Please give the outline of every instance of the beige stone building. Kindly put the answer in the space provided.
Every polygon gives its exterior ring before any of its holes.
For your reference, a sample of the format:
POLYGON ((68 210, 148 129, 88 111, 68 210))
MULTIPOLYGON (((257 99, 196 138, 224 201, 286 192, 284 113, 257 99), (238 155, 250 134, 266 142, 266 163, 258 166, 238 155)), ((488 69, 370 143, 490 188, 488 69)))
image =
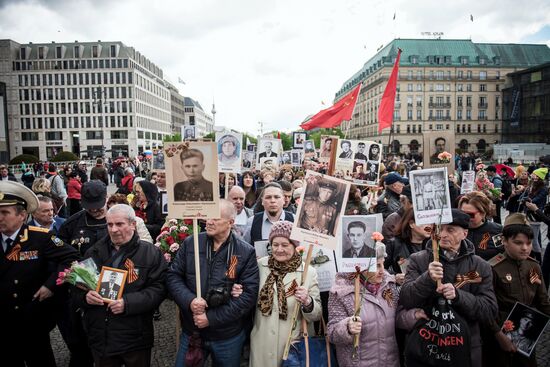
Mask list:
POLYGON ((349 92, 360 82, 364 83, 351 121, 343 123, 341 127, 348 137, 375 140, 387 146, 391 143, 392 151, 402 153, 422 153, 423 139, 422 133, 427 131, 450 130, 455 132, 456 148, 465 151, 485 152, 501 141, 502 123, 502 94, 507 74, 550 61, 550 49, 545 45, 475 43, 470 40, 415 39, 395 39, 364 64, 363 68, 345 82, 336 95, 336 101, 349 92), (382 134, 378 134, 378 108, 399 48, 402 48, 392 131, 385 129, 382 134))

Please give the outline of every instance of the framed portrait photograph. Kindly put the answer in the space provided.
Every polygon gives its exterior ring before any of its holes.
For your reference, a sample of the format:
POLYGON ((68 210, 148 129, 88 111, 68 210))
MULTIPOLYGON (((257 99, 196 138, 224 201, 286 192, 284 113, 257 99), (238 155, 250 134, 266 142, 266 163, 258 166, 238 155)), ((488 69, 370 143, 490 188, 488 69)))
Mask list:
POLYGON ((429 168, 446 167, 450 172, 454 172, 455 167, 454 163, 455 153, 455 135, 454 131, 448 131, 444 130, 442 131, 434 131, 424 132, 423 135, 424 142, 423 159, 424 168, 429 168))
POLYGON ((447 168, 443 167, 437 168, 410 171, 409 178, 413 200, 413 205, 416 225, 433 224, 444 224, 452 222, 451 204, 448 181, 447 168))
POLYGON ((300 149, 304 147, 304 144, 307 139, 308 136, 306 132, 293 132, 293 148, 296 149, 300 149))
POLYGON ((529 358, 533 352, 538 341, 549 322, 550 316, 544 314, 536 309, 518 302, 517 301, 507 318, 504 322, 501 330, 512 342, 516 347, 520 353, 529 358))
POLYGON ((107 267, 103 266, 100 273, 98 281, 96 290, 103 299, 107 302, 115 301, 121 299, 123 295, 124 287, 128 273, 126 270, 115 268, 107 267))
POLYGON ((273 138, 260 138, 257 152, 257 163, 260 164, 261 158, 278 158, 281 152, 281 143, 279 139, 273 138))
POLYGON ((163 215, 167 215, 168 213, 168 192, 166 191, 160 191, 161 205, 161 212, 163 215))
POLYGON ((242 171, 247 171, 253 169, 255 166, 256 159, 255 158, 256 154, 255 151, 246 150, 248 151, 242 151, 242 164, 241 162, 242 171))
POLYGON ((382 214, 376 214, 363 216, 358 215, 342 216, 341 220, 339 245, 336 251, 336 255, 338 260, 338 271, 349 272, 355 271, 355 267, 358 266, 363 270, 376 268, 376 260, 375 241, 371 238, 372 232, 381 231, 383 220, 382 214))
POLYGON ((182 138, 185 140, 196 139, 196 126, 192 125, 183 125, 182 130, 182 138))
POLYGON ((462 172, 462 179, 460 195, 465 194, 473 191, 474 187, 475 179, 475 171, 466 171, 462 172))
POLYGON ((332 155, 333 149, 335 149, 337 142, 338 138, 337 136, 329 135, 322 135, 320 139, 320 147, 319 160, 320 162, 329 163, 332 155))
POLYGON ((291 151, 283 151, 282 153, 279 161, 280 165, 285 165, 292 164, 292 162, 291 151))
POLYGON ((219 191, 218 160, 214 158, 217 154, 217 146, 216 142, 193 141, 191 142, 177 142, 165 144, 166 166, 166 184, 168 195, 168 214, 170 218, 219 218, 220 213, 219 206, 219 191))
POLYGON ((155 170, 165 170, 165 156, 163 151, 162 148, 160 148, 155 151, 154 151, 152 163, 152 169, 155 170))
POLYGON ((304 144, 303 151, 304 160, 305 159, 309 159, 316 158, 316 152, 314 140, 306 140, 304 144))
POLYGON ((217 146, 218 168, 220 172, 240 173, 241 163, 242 141, 242 134, 233 132, 216 132, 215 137, 217 146))
POLYGON ((291 235, 291 239, 306 243, 312 243, 327 247, 335 250, 337 241, 336 235, 339 222, 339 218, 343 215, 350 187, 348 182, 333 177, 308 170, 305 177, 302 195, 302 199, 298 207, 291 235))
POLYGON ((300 150, 295 149, 291 150, 291 162, 292 166, 296 167, 300 167, 302 164, 302 158, 303 150, 300 150))

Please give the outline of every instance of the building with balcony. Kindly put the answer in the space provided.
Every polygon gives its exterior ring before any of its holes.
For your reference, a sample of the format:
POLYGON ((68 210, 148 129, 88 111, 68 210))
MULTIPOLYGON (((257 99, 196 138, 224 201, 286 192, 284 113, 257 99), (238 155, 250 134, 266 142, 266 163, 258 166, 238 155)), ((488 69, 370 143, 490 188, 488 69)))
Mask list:
POLYGON ((502 142, 505 144, 518 143, 539 143, 550 144, 550 62, 545 64, 509 74, 507 77, 508 81, 503 91, 503 117, 502 142))
POLYGON ((391 147, 392 152, 407 153, 422 153, 424 131, 451 130, 455 132, 456 150, 484 152, 502 140, 502 93, 506 75, 550 61, 550 49, 545 45, 475 43, 470 40, 419 39, 395 39, 365 63, 363 67, 344 83, 336 95, 335 100, 342 98, 359 83, 364 83, 352 118, 341 126, 348 137, 374 140, 391 147), (390 129, 385 129, 382 134, 378 134, 378 108, 399 48, 402 49, 397 87, 393 126, 390 138, 390 129))
POLYGON ((184 97, 184 113, 185 125, 192 125, 196 126, 196 138, 200 138, 214 131, 214 123, 212 115, 205 112, 199 102, 189 97, 184 97))
POLYGON ((0 40, 0 82, 6 83, 7 103, 7 125, 9 140, 9 153, 11 157, 23 153, 32 154, 46 161, 61 151, 71 151, 80 156, 134 156, 146 149, 152 149, 162 144, 163 137, 172 132, 171 93, 163 77, 163 71, 138 51, 118 41, 110 42, 92 42, 21 44, 11 40, 0 40))

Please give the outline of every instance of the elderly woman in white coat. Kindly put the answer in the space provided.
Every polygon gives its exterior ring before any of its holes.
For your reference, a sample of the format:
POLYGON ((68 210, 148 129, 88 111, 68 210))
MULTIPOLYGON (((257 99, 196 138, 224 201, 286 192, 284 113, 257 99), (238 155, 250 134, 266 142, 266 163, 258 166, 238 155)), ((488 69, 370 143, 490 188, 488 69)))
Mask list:
MULTIPOLYGON (((287 338, 292 327, 291 323, 292 313, 297 303, 300 307, 297 326, 293 332, 292 339, 300 338, 300 326, 302 317, 309 323, 320 320, 322 313, 321 303, 316 271, 310 266, 303 284, 301 283, 304 267, 301 255, 296 250, 297 243, 289 238, 293 223, 286 221, 279 221, 273 224, 269 237, 269 241, 272 247, 272 252, 270 256, 259 259, 260 281, 260 290, 255 314, 254 325, 250 337, 251 343, 250 366, 257 367, 275 367, 281 365, 283 352, 287 338)), ((238 295, 240 289, 233 287, 233 296, 238 295)))

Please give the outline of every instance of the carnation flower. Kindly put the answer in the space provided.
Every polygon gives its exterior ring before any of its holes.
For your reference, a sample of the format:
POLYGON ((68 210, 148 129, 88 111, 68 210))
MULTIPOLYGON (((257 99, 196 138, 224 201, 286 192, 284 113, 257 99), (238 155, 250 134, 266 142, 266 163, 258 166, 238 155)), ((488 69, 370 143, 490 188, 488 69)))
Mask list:
POLYGON ((377 242, 380 241, 381 241, 385 238, 384 237, 380 232, 373 232, 371 236, 371 240, 372 239, 377 242))
POLYGON ((179 248, 180 247, 178 243, 173 243, 175 244, 170 245, 170 251, 172 252, 176 252, 179 248))
POLYGON ((171 255, 168 253, 164 253, 164 257, 167 262, 171 262, 171 255))

